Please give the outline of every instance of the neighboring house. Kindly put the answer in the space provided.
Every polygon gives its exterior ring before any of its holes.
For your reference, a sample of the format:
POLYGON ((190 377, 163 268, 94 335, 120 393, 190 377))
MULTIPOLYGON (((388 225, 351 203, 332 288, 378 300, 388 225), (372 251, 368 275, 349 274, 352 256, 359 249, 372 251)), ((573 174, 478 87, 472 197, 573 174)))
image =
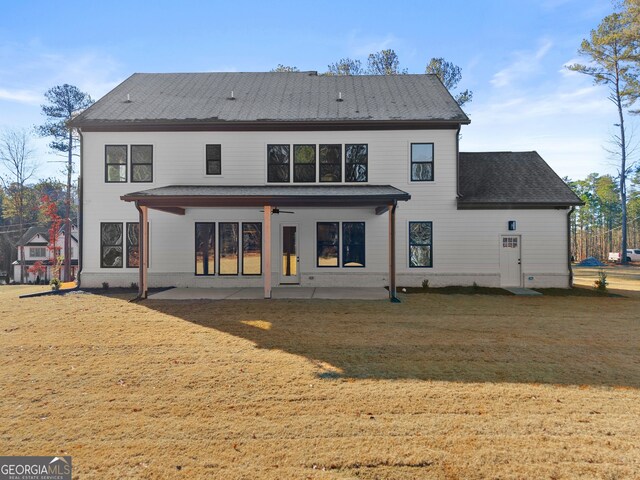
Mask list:
MULTIPOLYGON (((19 240, 17 244, 18 252, 18 260, 13 262, 13 280, 16 282, 21 282, 20 268, 21 268, 20 255, 20 250, 24 248, 24 275, 22 283, 35 282, 38 278, 42 281, 48 281, 52 279, 53 271, 51 259, 53 253, 49 247, 50 237, 49 230, 47 227, 35 226, 29 228, 19 240), (29 268, 36 264, 38 261, 43 268, 42 272, 29 272, 29 268)), ((72 261, 71 268, 72 278, 75 279, 78 268, 79 245, 78 240, 78 230, 76 226, 72 226, 71 241, 71 255, 72 261)), ((63 225, 56 241, 57 250, 58 254, 63 253, 64 249, 65 227, 63 225)))
POLYGON ((272 285, 332 286, 391 286, 419 286, 427 279, 430 286, 476 284, 487 286, 570 287, 571 278, 568 249, 568 213, 581 202, 536 152, 458 153, 460 127, 471 122, 435 75, 361 76, 319 76, 314 72, 290 73, 221 73, 135 74, 70 122, 82 132, 82 234, 81 285, 89 287, 139 284, 143 296, 147 286, 218 287, 262 287, 269 298, 272 285), (148 268, 138 260, 147 245, 148 268))

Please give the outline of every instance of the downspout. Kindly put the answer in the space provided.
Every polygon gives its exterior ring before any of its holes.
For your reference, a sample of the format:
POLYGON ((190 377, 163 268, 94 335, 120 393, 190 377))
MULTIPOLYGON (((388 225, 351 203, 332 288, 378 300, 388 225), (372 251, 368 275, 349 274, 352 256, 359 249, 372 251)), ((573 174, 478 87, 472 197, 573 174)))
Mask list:
MULTIPOLYGON (((83 264, 83 248, 84 244, 83 237, 84 224, 83 219, 83 172, 84 148, 83 135, 81 129, 77 129, 80 139, 80 174, 78 180, 79 199, 78 220, 78 237, 79 241, 78 252, 78 269, 76 277, 77 279, 77 288, 81 288, 81 275, 83 264)), ((72 257, 70 260, 72 264, 72 257)), ((70 232, 68 232, 69 236, 70 232)))
POLYGON ((144 250, 146 243, 142 243, 148 241, 144 237, 143 229, 143 225, 142 221, 144 216, 141 208, 138 201, 135 201, 134 203, 139 215, 138 247, 139 275, 139 288, 137 297, 131 301, 137 301, 145 299, 144 284, 143 263, 144 261, 142 256, 147 254, 144 250))
POLYGON ((569 274, 569 288, 573 288, 573 275, 571 259, 571 216, 575 209, 572 205, 569 210, 567 216, 567 258, 569 274))
POLYGON ((456 198, 458 199, 462 197, 460 193, 459 187, 460 183, 459 174, 459 142, 461 127, 460 123, 456 131, 456 198))

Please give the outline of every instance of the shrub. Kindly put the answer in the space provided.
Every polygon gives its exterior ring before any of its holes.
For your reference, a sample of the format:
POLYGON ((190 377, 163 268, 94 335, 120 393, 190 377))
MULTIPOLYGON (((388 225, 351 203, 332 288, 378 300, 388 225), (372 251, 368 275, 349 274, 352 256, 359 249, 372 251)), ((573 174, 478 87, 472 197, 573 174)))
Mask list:
POLYGON ((136 290, 138 289, 138 284, 135 282, 131 282, 130 287, 131 289, 136 290))
POLYGON ((59 290, 61 286, 61 282, 60 279, 56 278, 53 278, 50 282, 51 289, 55 291, 59 290))
POLYGON ((602 269, 600 269, 598 273, 598 278, 599 279, 594 282, 594 288, 599 291, 606 292, 608 284, 606 272, 602 269))
POLYGON ((102 283, 102 287, 104 290, 108 290, 109 288, 109 284, 108 282, 104 282, 102 283))
POLYGON ((428 279, 424 279, 422 282, 422 288, 424 289, 428 289, 429 287, 429 281, 428 279))

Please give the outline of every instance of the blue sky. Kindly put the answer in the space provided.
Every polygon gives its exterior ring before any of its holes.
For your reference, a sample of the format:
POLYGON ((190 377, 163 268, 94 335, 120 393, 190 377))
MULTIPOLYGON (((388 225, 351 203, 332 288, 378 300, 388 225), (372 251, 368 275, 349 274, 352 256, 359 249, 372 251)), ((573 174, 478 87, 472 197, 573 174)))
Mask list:
MULTIPOLYGON (((581 41, 613 9, 609 0, 384 1, 293 1, 289 2, 139 1, 3 1, 0 23, 0 127, 30 127, 44 121, 40 111, 44 91, 55 85, 70 82, 97 99, 134 72, 236 71, 266 71, 281 63, 307 70, 326 71, 327 65, 343 57, 359 58, 365 64, 368 53, 391 47, 398 53, 402 67, 413 73, 423 73, 430 57, 443 57, 463 68, 461 87, 473 90, 475 99, 464 108, 473 121, 462 130, 461 150, 469 151, 500 150, 537 150, 562 177, 581 178, 592 172, 615 173, 614 161, 604 149, 615 129, 616 113, 603 87, 593 86, 589 78, 567 71, 563 66, 578 60, 577 51, 581 41)), ((43 164, 40 177, 56 175, 60 167, 48 150, 44 139, 34 141, 43 164)))

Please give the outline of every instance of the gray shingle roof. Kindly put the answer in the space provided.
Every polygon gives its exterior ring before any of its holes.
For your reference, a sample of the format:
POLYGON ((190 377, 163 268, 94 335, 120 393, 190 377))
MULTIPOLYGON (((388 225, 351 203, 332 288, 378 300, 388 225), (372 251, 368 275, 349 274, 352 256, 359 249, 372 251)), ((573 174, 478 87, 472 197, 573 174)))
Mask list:
POLYGON ((18 246, 22 246, 27 245, 30 240, 38 234, 39 234, 44 238, 43 242, 38 242, 44 244, 48 244, 49 236, 49 230, 47 227, 39 226, 31 226, 20 238, 17 243, 18 246))
POLYGON ((564 207, 581 205, 583 203, 566 184, 536 152, 460 152, 459 173, 459 189, 461 196, 458 200, 458 208, 520 208, 529 206, 548 207, 564 207))
POLYGON ((72 121, 73 126, 103 126, 113 124, 203 123, 246 122, 320 122, 343 121, 411 121, 469 123, 468 118, 435 75, 351 76, 320 76, 312 72, 269 72, 265 73, 135 73, 72 121), (343 101, 337 101, 340 92, 343 101), (230 100, 232 90, 235 100, 230 100))

